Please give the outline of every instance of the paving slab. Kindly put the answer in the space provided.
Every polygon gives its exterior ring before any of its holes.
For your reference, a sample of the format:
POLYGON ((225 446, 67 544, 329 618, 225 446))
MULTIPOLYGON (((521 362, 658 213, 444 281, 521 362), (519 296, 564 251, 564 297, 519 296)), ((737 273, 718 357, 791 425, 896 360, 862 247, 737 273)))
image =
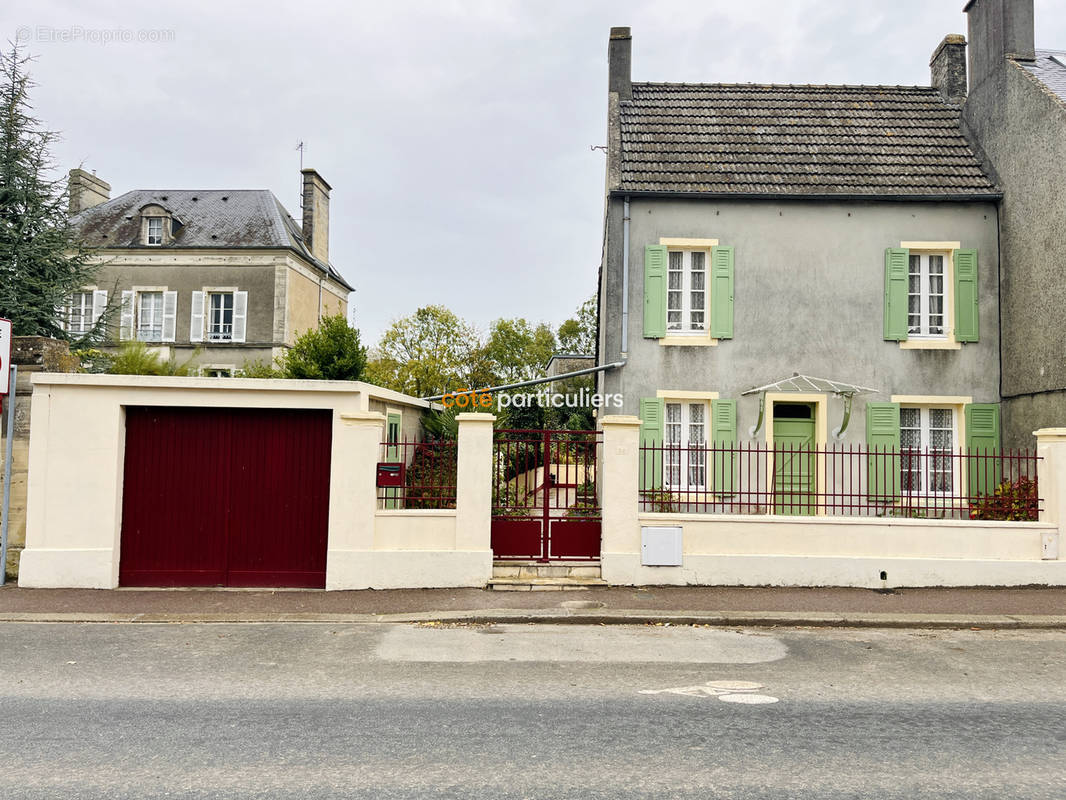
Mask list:
POLYGON ((435 621, 480 623, 535 622, 594 624, 695 624, 760 626, 1066 628, 1066 589, 1043 587, 1013 588, 919 588, 884 591, 840 588, 636 587, 595 587, 565 592, 502 592, 471 588, 364 591, 187 589, 27 589, 9 586, 0 588, 0 621, 22 622, 179 623, 284 622, 354 623, 435 621))

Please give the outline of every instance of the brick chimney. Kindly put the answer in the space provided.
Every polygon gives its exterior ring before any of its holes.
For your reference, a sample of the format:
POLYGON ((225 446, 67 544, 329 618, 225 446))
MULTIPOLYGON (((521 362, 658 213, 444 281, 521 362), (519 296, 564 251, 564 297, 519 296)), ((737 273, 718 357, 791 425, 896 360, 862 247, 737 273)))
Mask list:
POLYGON ((69 170, 68 185, 69 211, 72 215, 110 200, 111 186, 93 174, 79 168, 69 170))
POLYGON ((966 50, 966 39, 960 34, 948 34, 933 53, 930 63, 931 86, 938 89, 947 103, 959 105, 965 100, 967 91, 966 50))
POLYGON ((970 0, 964 8, 968 21, 970 92, 1004 67, 1005 58, 1010 56, 1023 60, 1035 60, 1034 7, 1033 0, 970 0))
POLYGON ((329 248, 329 198, 331 187, 313 168, 302 169, 303 183, 302 201, 303 205, 302 230, 304 239, 312 255, 324 264, 328 264, 329 248))

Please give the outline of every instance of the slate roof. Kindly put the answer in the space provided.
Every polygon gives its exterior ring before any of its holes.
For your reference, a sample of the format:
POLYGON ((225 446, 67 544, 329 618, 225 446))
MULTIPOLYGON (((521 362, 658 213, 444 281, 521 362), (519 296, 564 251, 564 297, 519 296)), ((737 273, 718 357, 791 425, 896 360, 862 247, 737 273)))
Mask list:
POLYGON ((173 238, 164 249, 217 248, 283 248, 293 250, 350 290, 353 289, 334 268, 315 259, 304 242, 301 228, 270 190, 133 190, 75 215, 71 222, 80 229, 83 240, 91 247, 160 249, 141 243, 141 209, 148 205, 158 205, 169 211, 175 223, 172 232, 173 238))
POLYGON ((822 196, 826 195, 971 197, 1000 195, 996 186, 983 171, 959 127, 959 108, 945 103, 936 89, 928 87, 633 83, 632 100, 621 103, 621 191, 744 195, 822 196))
POLYGON ((1023 61, 1017 60, 1016 63, 1035 77, 1049 89, 1061 101, 1066 102, 1066 51, 1048 50, 1037 49, 1035 53, 1036 57, 1034 61, 1023 61))

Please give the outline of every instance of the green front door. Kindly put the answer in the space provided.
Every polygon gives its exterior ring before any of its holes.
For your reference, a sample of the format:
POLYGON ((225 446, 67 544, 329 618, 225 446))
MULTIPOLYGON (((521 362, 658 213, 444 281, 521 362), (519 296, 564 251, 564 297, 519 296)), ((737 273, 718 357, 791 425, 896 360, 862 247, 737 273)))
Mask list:
POLYGON ((815 511, 816 477, 815 434, 813 407, 806 404, 774 404, 773 432, 774 456, 774 513, 789 515, 812 515, 815 511))

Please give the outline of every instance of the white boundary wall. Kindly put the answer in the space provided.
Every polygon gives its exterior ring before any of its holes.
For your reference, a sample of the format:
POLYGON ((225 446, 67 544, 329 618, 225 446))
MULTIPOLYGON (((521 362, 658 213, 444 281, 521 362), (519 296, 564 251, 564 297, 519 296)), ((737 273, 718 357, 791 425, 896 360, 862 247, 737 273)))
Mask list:
MULTIPOLYGON (((118 586, 126 406, 223 407, 328 409, 333 412, 326 584, 328 589, 483 586, 491 575, 488 474, 484 475, 484 492, 460 485, 459 493, 467 518, 485 522, 460 528, 456 512, 380 512, 376 510, 375 469, 384 433, 385 416, 368 410, 372 399, 422 412, 431 406, 424 401, 362 382, 346 382, 48 374, 34 375, 28 481, 27 538, 20 565, 19 586, 109 588, 118 586)), ((486 471, 491 463, 491 417, 464 414, 460 437, 472 438, 469 431, 489 431, 487 444, 474 436, 472 445, 482 447, 486 471)), ((460 466, 479 459, 470 446, 460 457, 460 466)))
POLYGON ((601 420, 604 436, 601 472, 603 511, 602 573, 608 583, 626 585, 709 585, 840 586, 878 588, 895 586, 1066 585, 1066 561, 1059 558, 1066 483, 1066 428, 1037 432, 1040 461, 1039 486, 1045 503, 1038 523, 839 517, 800 517, 642 513, 638 511, 639 418, 609 415, 601 420), (682 566, 643 566, 641 551, 643 526, 676 526, 682 529, 682 566))

